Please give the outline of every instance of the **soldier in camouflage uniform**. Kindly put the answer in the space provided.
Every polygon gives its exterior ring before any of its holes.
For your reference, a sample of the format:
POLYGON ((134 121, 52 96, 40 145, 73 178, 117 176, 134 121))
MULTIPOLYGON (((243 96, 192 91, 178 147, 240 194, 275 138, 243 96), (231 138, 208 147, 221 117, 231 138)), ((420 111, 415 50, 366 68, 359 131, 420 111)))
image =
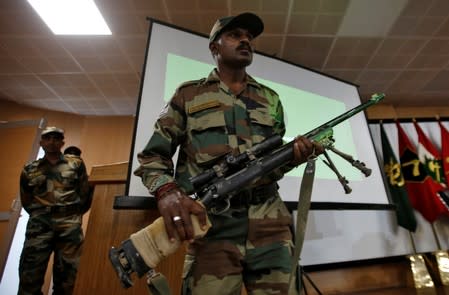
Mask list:
POLYGON ((45 152, 45 156, 24 166, 20 180, 20 195, 23 208, 29 213, 29 217, 24 245, 20 259, 19 272, 20 281, 18 294, 43 294, 41 290, 49 258, 52 252, 54 253, 53 274, 53 294, 72 294, 83 243, 82 216, 80 209, 87 198, 89 193, 88 179, 85 166, 80 157, 71 155, 62 155, 61 150, 64 143, 64 130, 54 127, 48 127, 42 131, 40 144, 45 152))
POLYGON ((208 77, 200 80, 187 82, 180 86, 157 120, 154 133, 144 150, 138 156, 140 166, 135 172, 158 201, 158 209, 163 217, 169 238, 174 239, 176 233, 181 239, 190 241, 184 265, 183 282, 183 294, 240 294, 243 283, 249 294, 296 294, 298 290, 288 291, 293 243, 291 229, 292 217, 278 194, 277 181, 289 170, 305 161, 313 152, 315 145, 304 137, 297 137, 294 146, 294 159, 289 166, 264 177, 232 198, 230 209, 220 214, 213 214, 188 197, 193 189, 189 179, 223 160, 225 155, 241 153, 274 134, 284 135, 285 129, 282 105, 275 91, 259 83, 246 73, 246 67, 251 64, 254 48, 253 40, 263 31, 263 21, 253 13, 244 13, 237 16, 218 19, 212 30, 209 47, 217 66, 208 77), (190 214, 196 214, 201 225, 206 227, 206 213, 213 226, 203 238, 194 240, 190 214), (171 159, 179 145, 179 154, 176 170, 171 159))

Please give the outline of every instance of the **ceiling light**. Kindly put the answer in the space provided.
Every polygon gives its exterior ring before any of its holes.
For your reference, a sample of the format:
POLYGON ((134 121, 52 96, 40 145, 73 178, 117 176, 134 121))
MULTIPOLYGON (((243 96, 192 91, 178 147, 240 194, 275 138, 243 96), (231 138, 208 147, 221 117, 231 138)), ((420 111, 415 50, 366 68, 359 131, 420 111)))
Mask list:
POLYGON ((111 32, 103 17, 95 4, 92 0, 28 0, 28 1, 48 26, 55 35, 111 35, 111 32))

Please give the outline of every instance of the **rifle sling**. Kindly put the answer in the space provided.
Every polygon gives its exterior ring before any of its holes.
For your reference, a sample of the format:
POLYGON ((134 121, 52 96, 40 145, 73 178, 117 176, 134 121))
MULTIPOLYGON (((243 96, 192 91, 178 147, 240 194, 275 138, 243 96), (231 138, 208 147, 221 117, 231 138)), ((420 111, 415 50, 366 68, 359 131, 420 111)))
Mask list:
POLYGON ((169 287, 168 281, 164 275, 162 273, 158 272, 151 272, 151 274, 148 274, 147 279, 147 285, 151 295, 172 295, 171 291, 169 287))
MULTIPOLYGON (((308 212, 310 207, 313 184, 315 172, 315 162, 316 158, 310 158, 307 163, 306 167, 304 171, 303 176, 301 183, 297 208, 296 220, 295 243, 293 258, 291 268, 291 272, 289 282, 289 290, 292 290, 292 283, 297 271, 297 266, 299 262, 300 256, 302 250, 304 239, 308 215, 308 212)), ((301 281, 299 277, 297 281, 301 281)))

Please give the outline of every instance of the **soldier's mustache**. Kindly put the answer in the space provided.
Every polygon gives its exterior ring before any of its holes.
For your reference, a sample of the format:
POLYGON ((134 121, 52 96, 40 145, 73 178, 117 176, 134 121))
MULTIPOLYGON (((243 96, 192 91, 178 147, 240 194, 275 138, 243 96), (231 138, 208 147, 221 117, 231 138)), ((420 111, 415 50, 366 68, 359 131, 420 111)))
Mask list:
POLYGON ((237 50, 241 50, 245 49, 243 50, 249 50, 247 51, 253 52, 252 48, 250 48, 252 47, 246 44, 242 44, 238 46, 237 49, 237 50))

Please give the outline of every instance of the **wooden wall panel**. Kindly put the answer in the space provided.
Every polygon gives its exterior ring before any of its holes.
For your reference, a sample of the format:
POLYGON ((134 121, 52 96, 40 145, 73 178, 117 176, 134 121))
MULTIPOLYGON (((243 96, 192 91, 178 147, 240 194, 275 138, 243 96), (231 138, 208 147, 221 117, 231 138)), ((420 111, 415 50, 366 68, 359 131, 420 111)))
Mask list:
POLYGON ((75 145, 81 148, 84 161, 89 172, 92 166, 107 164, 129 160, 134 124, 134 117, 130 116, 111 116, 105 117, 87 116, 83 116, 28 107, 4 101, 0 101, 0 121, 8 121, 27 120, 45 118, 48 126, 57 126, 65 130, 65 147, 75 145))
POLYGON ((79 115, 40 109, 36 108, 32 108, 4 101, 0 101, 0 120, 5 121, 34 120, 38 120, 45 117, 48 126, 57 126, 66 130, 66 145, 79 145, 81 140, 80 135, 81 131, 84 127, 84 116, 79 116, 79 115))
POLYGON ((86 164, 89 172, 92 166, 104 165, 119 162, 128 162, 130 155, 134 124, 134 118, 130 117, 86 117, 85 122, 83 131, 82 129, 80 146, 82 147, 83 152, 82 156, 86 164))
POLYGON ((371 107, 366 110, 366 114, 367 118, 371 120, 382 119, 398 119, 405 118, 403 119, 418 118, 435 118, 436 115, 447 118, 449 117, 449 107, 397 107, 392 105, 384 104, 379 104, 371 107))

